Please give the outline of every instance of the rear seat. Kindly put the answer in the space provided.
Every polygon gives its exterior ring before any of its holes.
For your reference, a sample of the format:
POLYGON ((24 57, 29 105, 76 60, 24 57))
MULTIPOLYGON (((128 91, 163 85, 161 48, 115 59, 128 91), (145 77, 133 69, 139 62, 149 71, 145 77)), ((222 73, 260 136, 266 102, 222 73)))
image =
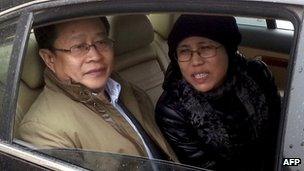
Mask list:
POLYGON ((154 39, 153 43, 157 44, 156 45, 156 49, 159 49, 164 54, 164 58, 168 61, 168 64, 170 60, 168 54, 168 49, 167 40, 173 26, 175 22, 179 16, 179 14, 149 14, 148 17, 153 26, 154 30, 154 39))
MULTIPOLYGON (((18 101, 16 111, 15 121, 14 126, 18 125, 29 108, 41 91, 43 86, 43 78, 42 74, 43 70, 43 66, 42 62, 39 57, 37 45, 35 40, 34 35, 31 35, 28 42, 28 48, 26 56, 23 67, 23 72, 21 78, 18 97, 18 101)), ((0 48, 1 50, 1 63, 2 65, 0 71, 0 79, 1 85, 4 85, 6 81, 7 67, 8 67, 10 51, 11 51, 12 45, 0 48)), ((1 86, 1 94, 2 92, 4 87, 1 86)))
POLYGON ((159 97, 162 92, 162 83, 164 79, 164 73, 168 65, 168 58, 166 57, 167 51, 166 53, 154 42, 154 31, 152 26, 147 16, 143 15, 127 15, 122 16, 114 16, 110 17, 110 22, 111 28, 110 37, 115 40, 115 70, 125 79, 136 85, 147 93, 154 105, 155 105, 159 97))
POLYGON ((39 57, 37 44, 34 35, 32 34, 29 39, 27 53, 25 57, 21 79, 20 83, 18 100, 15 119, 15 125, 18 125, 21 121, 23 117, 26 113, 41 91, 42 91, 44 83, 43 76, 44 65, 43 61, 39 57))

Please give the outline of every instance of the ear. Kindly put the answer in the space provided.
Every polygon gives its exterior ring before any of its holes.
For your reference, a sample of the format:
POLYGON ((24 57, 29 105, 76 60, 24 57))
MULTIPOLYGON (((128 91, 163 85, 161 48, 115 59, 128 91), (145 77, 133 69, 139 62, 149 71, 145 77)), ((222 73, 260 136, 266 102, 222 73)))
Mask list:
POLYGON ((54 53, 47 49, 40 49, 39 52, 40 57, 42 58, 48 68, 50 69, 55 73, 54 63, 55 59, 55 57, 54 53))

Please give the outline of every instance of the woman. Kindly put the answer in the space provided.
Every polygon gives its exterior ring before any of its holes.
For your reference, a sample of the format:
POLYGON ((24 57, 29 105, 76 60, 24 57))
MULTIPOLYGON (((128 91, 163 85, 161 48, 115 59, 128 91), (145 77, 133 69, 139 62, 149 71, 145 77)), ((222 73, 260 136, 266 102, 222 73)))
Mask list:
POLYGON ((172 146, 181 162, 188 164, 216 170, 265 170, 270 169, 274 158, 276 133, 280 112, 280 98, 270 71, 261 60, 248 60, 241 56, 237 51, 241 38, 235 19, 231 17, 216 16, 182 15, 176 22, 168 38, 169 54, 171 62, 166 73, 165 81, 163 85, 164 91, 157 103, 156 110, 156 116, 157 122, 163 133, 172 146))

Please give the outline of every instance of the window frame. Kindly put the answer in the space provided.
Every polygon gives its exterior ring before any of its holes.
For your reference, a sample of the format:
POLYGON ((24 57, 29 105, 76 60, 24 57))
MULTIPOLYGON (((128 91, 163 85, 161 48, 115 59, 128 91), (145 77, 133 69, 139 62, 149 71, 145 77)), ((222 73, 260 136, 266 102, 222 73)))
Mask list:
POLYGON ((33 19, 33 13, 25 13, 21 15, 18 22, 11 55, 9 64, 5 91, 3 99, 3 109, 0 122, 0 139, 4 140, 10 143, 12 142, 12 131, 14 120, 16 105, 18 94, 20 76, 20 72, 22 69, 22 60, 26 53, 26 47, 33 19))
POLYGON ((282 110, 279 134, 278 147, 276 163, 276 170, 280 170, 283 156, 290 156, 286 134, 289 134, 293 127, 287 122, 295 122, 297 116, 300 116, 304 109, 300 104, 300 110, 296 111, 299 104, 294 102, 295 100, 304 101, 304 96, 301 90, 304 84, 304 75, 299 72, 302 67, 303 71, 304 58, 301 54, 304 50, 304 38, 304 30, 302 26, 303 11, 303 5, 294 5, 264 2, 241 1, 239 0, 226 2, 209 0, 204 1, 194 0, 190 2, 186 2, 181 0, 177 0, 173 5, 171 0, 150 2, 135 0, 125 2, 124 0, 110 1, 92 1, 88 2, 84 0, 77 0, 73 1, 65 1, 43 2, 31 5, 27 7, 3 15, 3 19, 13 17, 25 12, 22 16, 17 28, 17 33, 16 37, 21 39, 22 41, 15 40, 9 68, 9 74, 7 78, 7 87, 3 107, 3 111, 0 122, 0 140, 11 145, 12 141, 13 123, 14 119, 19 86, 20 74, 22 67, 22 60, 25 55, 29 33, 31 27, 29 27, 33 21, 33 26, 38 26, 47 23, 65 19, 83 16, 91 16, 103 14, 105 15, 114 14, 134 13, 157 12, 183 12, 219 14, 253 16, 276 18, 283 18, 291 21, 295 27, 295 32, 290 54, 291 56, 289 60, 291 65, 288 66, 288 84, 284 98, 282 110), (69 5, 69 11, 63 10, 69 5), (85 8, 88 10, 83 10, 85 8))

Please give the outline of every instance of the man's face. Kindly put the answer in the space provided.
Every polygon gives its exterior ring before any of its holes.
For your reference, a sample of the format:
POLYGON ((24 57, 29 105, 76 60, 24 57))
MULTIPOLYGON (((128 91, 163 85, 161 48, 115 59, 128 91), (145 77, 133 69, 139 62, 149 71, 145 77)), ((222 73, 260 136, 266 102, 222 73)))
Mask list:
MULTIPOLYGON (((51 64, 47 66, 53 71, 58 78, 62 81, 72 80, 74 82, 80 83, 93 90, 103 90, 110 75, 112 70, 113 64, 113 58, 114 54, 112 48, 106 48, 102 49, 91 46, 87 53, 80 55, 76 55, 70 52, 58 51, 55 50, 51 52, 53 56, 51 56, 51 64)), ((105 26, 99 18, 92 19, 86 19, 68 22, 56 25, 57 38, 52 46, 57 49, 70 49, 71 47, 86 44, 91 45, 95 43, 106 39, 107 37, 105 26)))

